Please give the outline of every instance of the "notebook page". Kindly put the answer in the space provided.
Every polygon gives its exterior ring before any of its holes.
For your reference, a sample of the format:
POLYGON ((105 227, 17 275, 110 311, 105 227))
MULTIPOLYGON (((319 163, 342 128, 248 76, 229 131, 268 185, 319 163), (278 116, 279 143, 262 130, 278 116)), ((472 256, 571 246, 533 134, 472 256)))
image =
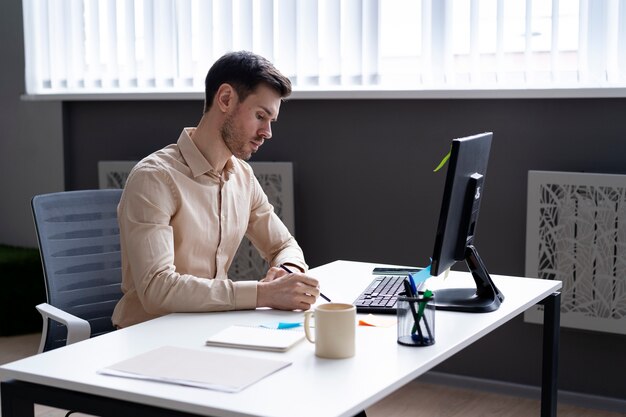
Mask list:
POLYGON ((287 361, 249 357, 241 355, 235 355, 218 353, 212 350, 199 350, 168 346, 164 346, 102 369, 97 372, 101 374, 190 386, 227 392, 238 392, 277 371, 292 364, 287 361))

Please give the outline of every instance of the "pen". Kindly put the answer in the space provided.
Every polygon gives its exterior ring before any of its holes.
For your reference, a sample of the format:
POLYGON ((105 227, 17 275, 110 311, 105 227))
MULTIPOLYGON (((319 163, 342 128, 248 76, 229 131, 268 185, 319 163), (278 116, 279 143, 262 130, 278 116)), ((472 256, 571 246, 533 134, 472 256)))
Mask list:
POLYGON ((412 296, 415 297, 417 296, 417 288, 413 277, 412 274, 408 274, 408 276, 410 284, 412 291, 412 296))
POLYGON ((406 296, 409 297, 413 297, 414 295, 411 287, 407 279, 403 280, 403 284, 405 289, 406 296))
MULTIPOLYGON (((280 267, 284 270, 289 273, 292 273, 292 271, 283 264, 281 264, 280 267)), ((322 293, 320 291, 320 296, 325 300, 328 302, 331 302, 331 300, 322 293)))
POLYGON ((423 315, 426 304, 431 299, 433 294, 431 290, 426 290, 423 295, 424 299, 420 304, 418 314, 418 320, 423 319, 427 332, 431 341, 433 340, 433 338, 430 327, 427 320, 426 316, 423 315))
MULTIPOLYGON (((419 340, 423 342, 424 338, 421 329, 419 325, 419 319, 418 315, 415 310, 414 301, 407 300, 411 314, 413 318, 414 322, 411 332, 411 336, 413 340, 418 340, 415 335, 416 331, 419 336, 419 340)), ((410 298, 414 298, 417 294, 414 294, 410 284, 406 278, 403 282, 405 289, 406 296, 410 298)))

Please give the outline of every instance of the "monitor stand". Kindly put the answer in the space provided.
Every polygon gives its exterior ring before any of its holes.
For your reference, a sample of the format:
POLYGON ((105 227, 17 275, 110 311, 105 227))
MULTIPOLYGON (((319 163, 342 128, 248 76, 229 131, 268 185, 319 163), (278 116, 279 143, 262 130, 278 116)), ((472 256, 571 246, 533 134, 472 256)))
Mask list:
POLYGON ((494 311, 498 309, 504 298, 503 294, 499 291, 491 279, 476 249, 473 245, 467 245, 465 252, 465 261, 475 281, 476 288, 459 288, 441 289, 435 291, 435 305, 438 310, 445 310, 467 312, 474 312, 478 313, 494 311))

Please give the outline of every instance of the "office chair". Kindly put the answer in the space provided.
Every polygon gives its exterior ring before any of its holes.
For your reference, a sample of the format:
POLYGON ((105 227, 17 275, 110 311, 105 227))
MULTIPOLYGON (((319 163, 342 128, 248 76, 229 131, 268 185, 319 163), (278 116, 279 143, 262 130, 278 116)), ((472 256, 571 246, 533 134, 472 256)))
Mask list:
POLYGON ((92 190, 60 192, 35 196, 32 200, 32 209, 44 274, 47 302, 35 306, 44 319, 39 352, 50 350, 114 330, 111 320, 113 310, 121 296, 121 259, 117 207, 122 193, 121 189, 92 190))

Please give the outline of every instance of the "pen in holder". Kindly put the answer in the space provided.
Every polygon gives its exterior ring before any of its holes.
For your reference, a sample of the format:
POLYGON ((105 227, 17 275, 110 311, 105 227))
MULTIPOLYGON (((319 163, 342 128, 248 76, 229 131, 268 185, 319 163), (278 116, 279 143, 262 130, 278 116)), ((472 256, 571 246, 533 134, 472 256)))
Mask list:
POLYGON ((406 293, 401 293, 397 299, 397 323, 398 337, 397 342, 402 345, 411 346, 428 346, 435 343, 435 311, 434 294, 430 291, 423 292, 419 291, 416 297, 412 297, 406 296, 406 293))

